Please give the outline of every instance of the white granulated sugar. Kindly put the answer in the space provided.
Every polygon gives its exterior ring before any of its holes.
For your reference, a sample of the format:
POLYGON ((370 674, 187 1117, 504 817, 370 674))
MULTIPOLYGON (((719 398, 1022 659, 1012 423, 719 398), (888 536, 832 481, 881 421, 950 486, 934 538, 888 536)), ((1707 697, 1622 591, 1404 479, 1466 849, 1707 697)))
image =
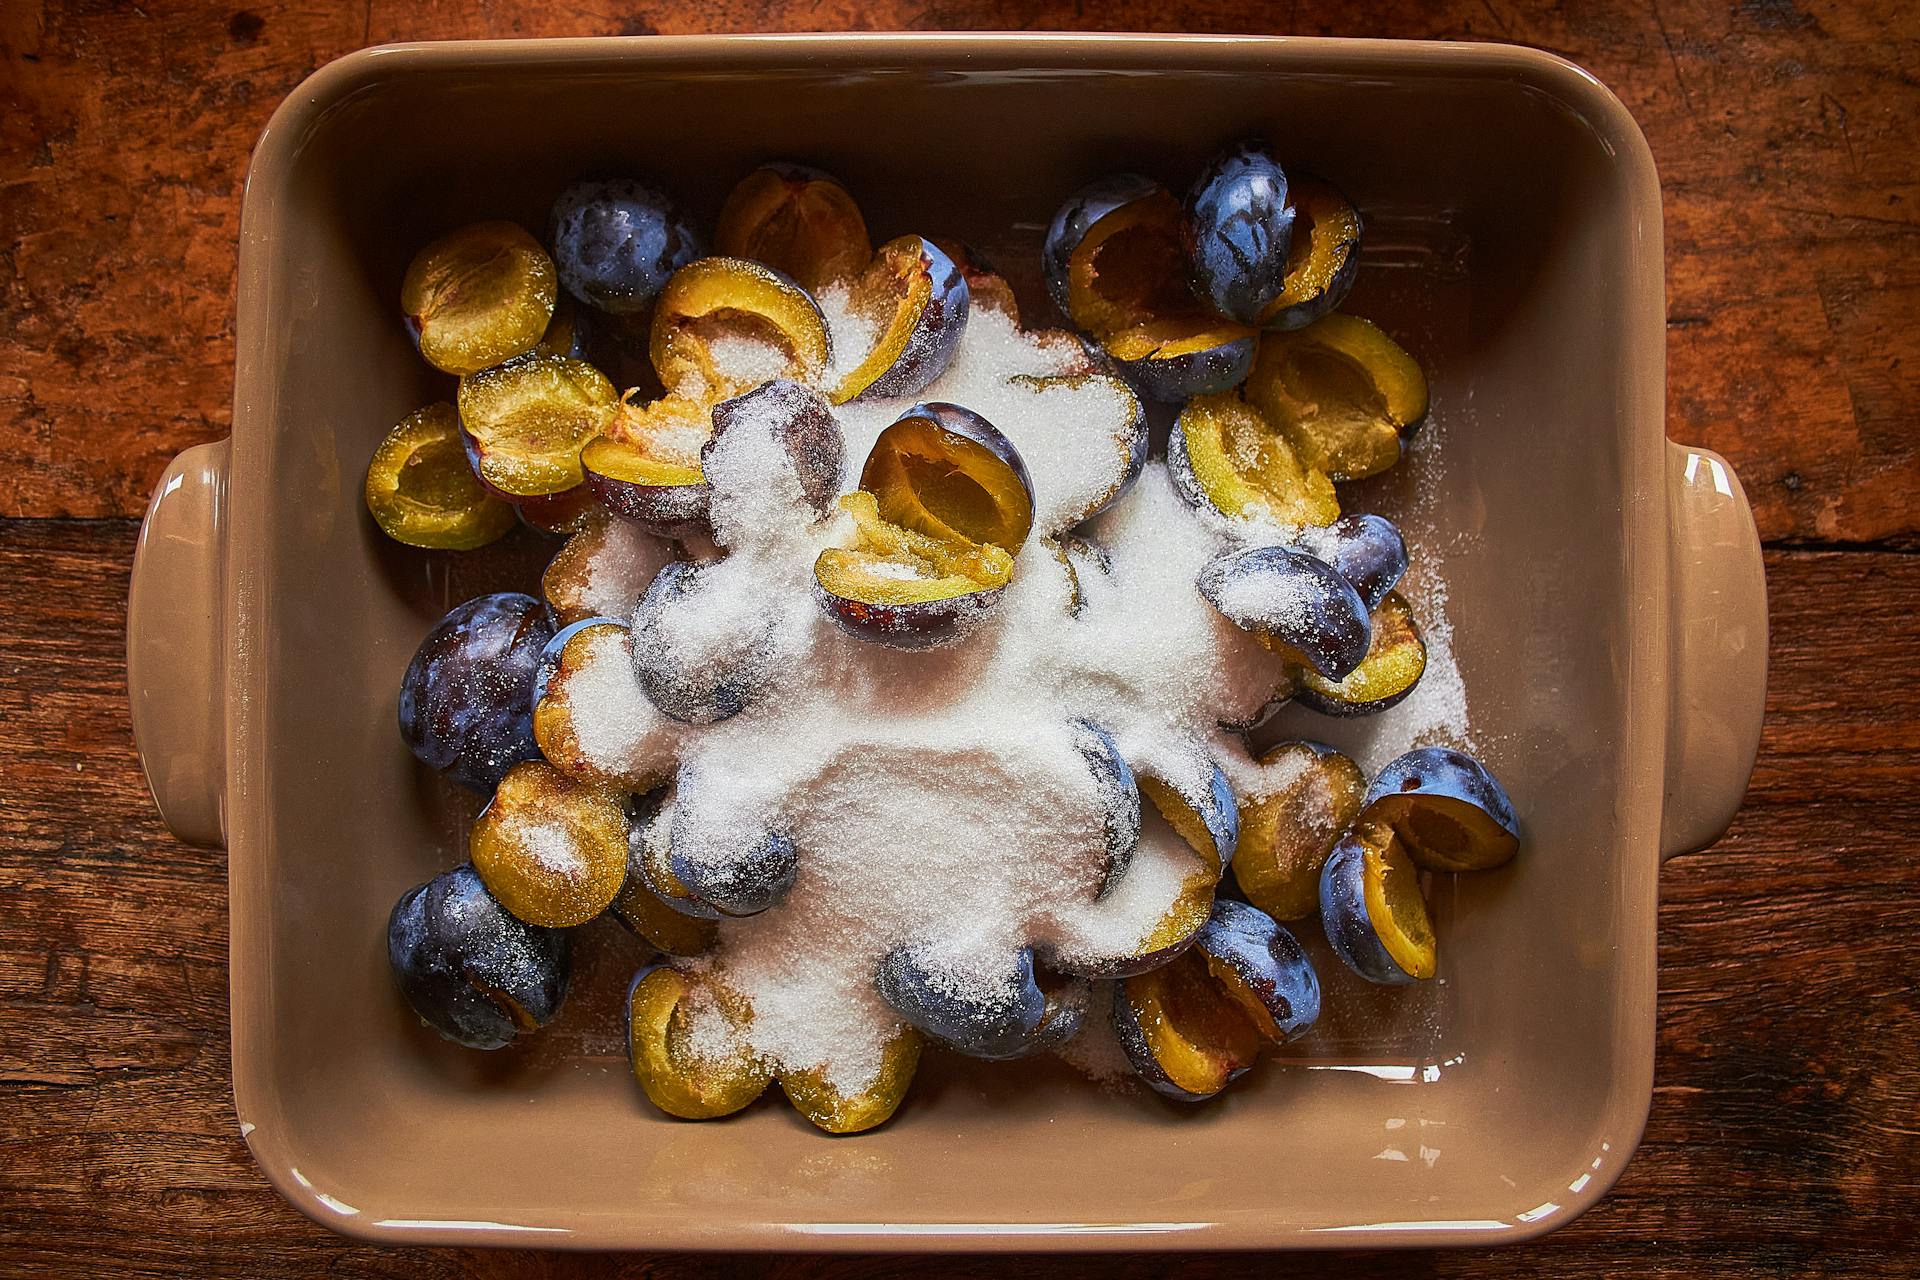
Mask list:
POLYGON ((608 521, 585 560, 585 576, 577 603, 595 615, 625 620, 660 568, 675 557, 671 543, 647 532, 632 522, 615 518, 608 521))
POLYGON ((829 386, 836 383, 861 364, 877 343, 883 331, 874 317, 854 307, 850 289, 844 285, 828 285, 817 294, 816 301, 827 324, 832 362, 826 381, 829 386))
MULTIPOLYGON (((1035 528, 993 610, 957 645, 916 653, 848 637, 812 601, 816 554, 855 536, 847 517, 815 518, 772 423, 733 422, 707 463, 717 536, 729 553, 704 568, 700 597, 670 606, 650 642, 680 670, 739 662, 746 639, 771 658, 738 715, 698 729, 665 722, 639 689, 622 643, 605 645, 569 687, 584 746, 599 759, 679 764, 672 831, 676 854, 705 867, 782 832, 799 852, 796 879, 783 901, 759 916, 721 921, 716 949, 688 966, 707 972, 752 1007, 747 1046, 781 1070, 817 1069, 844 1093, 869 1085, 900 1022, 874 992, 875 967, 892 948, 910 944, 937 964, 936 985, 984 1002, 1002 994, 1021 947, 1096 964, 1135 954, 1204 865, 1148 804, 1130 867, 1102 898, 1113 795, 1077 749, 1075 720, 1102 726, 1134 770, 1189 792, 1205 786, 1216 761, 1247 796, 1279 790, 1290 766, 1258 767, 1223 723, 1249 723, 1285 679, 1284 663, 1208 605, 1194 584, 1201 567, 1223 552, 1300 532, 1193 513, 1177 495, 1163 463, 1149 462, 1134 488, 1085 531, 1101 551, 1062 557, 1049 544, 1113 489, 1123 472, 1125 430, 1138 406, 1121 387, 1086 375, 1082 353, 1055 337, 1022 335, 1000 312, 976 308, 947 373, 918 396, 835 408, 845 444, 840 490, 851 490, 878 434, 915 401, 952 400, 991 420, 1023 455, 1035 488, 1035 528)), ((1426 688, 1382 719, 1411 718, 1427 733, 1461 708, 1438 580, 1429 573, 1414 585, 1431 654, 1426 688)), ((840 289, 819 298, 841 368, 857 364, 877 332, 840 289)), ((1103 1015, 1065 1056, 1107 1072, 1118 1055, 1103 1015)), ((1318 719, 1297 737, 1329 738, 1346 725, 1318 719)), ((646 837, 666 839, 664 819, 646 837)))
POLYGON ((582 878, 584 867, 579 847, 566 828, 556 824, 529 822, 520 827, 517 845, 544 870, 574 881, 582 878))
POLYGON ((756 385, 787 373, 789 363, 787 353, 772 343, 746 336, 729 334, 716 337, 708 342, 707 349, 715 371, 723 380, 740 385, 756 385))
POLYGON ((1055 1052, 1059 1058, 1082 1075, 1115 1093, 1130 1091, 1136 1078, 1112 1024, 1112 1007, 1117 985, 1108 981, 1094 984, 1084 1024, 1079 1033, 1055 1052))
POLYGON ((564 693, 572 712, 571 721, 583 757, 607 774, 628 777, 658 777, 670 772, 684 727, 664 716, 647 697, 635 679, 627 634, 608 629, 584 632, 580 641, 588 646, 584 663, 566 677, 564 693))

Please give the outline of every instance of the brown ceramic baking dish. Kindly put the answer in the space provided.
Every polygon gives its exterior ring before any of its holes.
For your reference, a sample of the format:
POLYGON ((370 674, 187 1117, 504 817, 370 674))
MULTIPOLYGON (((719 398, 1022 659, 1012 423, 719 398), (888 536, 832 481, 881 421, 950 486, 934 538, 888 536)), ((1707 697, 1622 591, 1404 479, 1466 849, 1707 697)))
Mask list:
POLYGON ((1605 1192, 1637 1145, 1653 1085, 1656 893, 1661 859, 1714 841, 1738 806, 1755 753, 1764 687, 1766 618, 1757 538, 1741 489, 1722 459, 1665 440, 1661 208, 1649 148, 1619 101, 1577 67, 1516 47, 1312 40, 979 35, 690 38, 463 44, 372 49, 322 69, 277 111, 253 158, 242 229, 234 433, 179 456, 160 483, 142 533, 129 606, 129 678, 139 747, 160 809, 180 838, 230 850, 233 1076, 240 1127, 265 1173, 297 1206, 334 1229, 377 1240, 652 1248, 1168 1248, 1480 1243, 1526 1238, 1570 1220, 1605 1192), (1527 820, 1527 850, 1512 866, 1438 891, 1445 978, 1423 1002, 1334 1009, 1290 1070, 1259 1071, 1206 1109, 1102 1093, 1056 1063, 981 1071, 934 1063, 895 1122, 858 1139, 826 1139, 783 1106, 704 1126, 671 1121, 649 1108, 627 1078, 616 1021, 623 954, 611 941, 540 1050, 473 1056, 422 1034, 389 986, 380 928, 396 895, 458 858, 459 812, 413 768, 393 726, 397 677, 432 620, 452 601, 505 584, 515 566, 390 550, 361 510, 359 477, 382 430, 436 392, 396 322, 397 281, 411 251, 445 226, 501 215, 538 227, 551 194, 576 172, 604 165, 653 172, 710 218, 727 183, 763 157, 806 158, 846 177, 879 229, 932 229, 1032 254, 1047 211, 1086 177, 1121 165, 1178 174, 1221 141, 1255 130, 1348 190, 1375 225, 1357 307, 1407 334, 1428 365, 1450 462, 1438 524, 1457 535, 1449 570, 1456 643, 1480 738, 1527 820))

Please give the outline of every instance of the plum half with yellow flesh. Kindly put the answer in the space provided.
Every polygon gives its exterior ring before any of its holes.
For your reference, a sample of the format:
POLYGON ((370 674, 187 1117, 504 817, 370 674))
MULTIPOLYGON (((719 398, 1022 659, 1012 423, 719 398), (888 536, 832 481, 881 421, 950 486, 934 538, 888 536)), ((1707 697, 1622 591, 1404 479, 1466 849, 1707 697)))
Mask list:
POLYGON ((364 485, 365 503, 384 534, 406 545, 432 549, 467 550, 487 545, 514 527, 514 506, 487 491, 469 463, 456 412, 451 404, 439 402, 416 411, 391 430, 373 454, 364 485))
POLYGON ((964 332, 970 305, 970 289, 964 274, 943 251, 921 236, 908 235, 883 244, 870 263, 851 283, 849 306, 875 328, 875 342, 841 378, 830 394, 834 402, 905 397, 922 392, 945 372, 964 332))
POLYGON ((791 279, 764 264, 740 258, 707 257, 677 270, 658 296, 648 347, 655 370, 668 393, 710 405, 778 375, 814 384, 823 375, 830 361, 830 341, 825 321, 811 296, 791 279))
POLYGON ((749 1045, 746 1032, 753 1015, 749 1006, 705 977, 664 966, 641 969, 630 986, 627 1001, 627 1034, 631 1069, 644 1094, 660 1110, 683 1119, 711 1119, 737 1112, 762 1095, 773 1076, 768 1065, 749 1045))
POLYGON ((1303 464, 1285 435, 1257 408, 1233 392, 1192 397, 1183 408, 1168 438, 1167 465, 1176 490, 1192 507, 1211 507, 1230 517, 1264 516, 1284 525, 1319 526, 1335 522, 1340 510, 1333 484, 1324 472, 1303 464))
POLYGON ((506 774, 469 835, 469 854, 489 892, 516 916, 530 924, 559 928, 582 924, 600 914, 613 901, 626 877, 628 826, 621 804, 611 793, 575 781, 543 760, 518 764, 506 774))
POLYGON ((1277 546, 1261 546, 1230 553, 1210 561, 1199 574, 1196 586, 1211 605, 1234 625, 1254 635, 1266 647, 1329 678, 1338 680, 1359 667, 1370 651, 1371 621, 1363 600, 1349 581, 1330 565, 1304 552, 1277 546))
POLYGON ((1288 205, 1293 221, 1282 289, 1266 304, 1255 322, 1264 329, 1290 331, 1306 327, 1339 307, 1357 279, 1363 223, 1353 205, 1329 183, 1301 174, 1289 183, 1288 205))
POLYGON ((1519 826, 1516 811, 1505 789, 1480 760, 1447 747, 1431 746, 1416 749, 1394 760, 1377 776, 1367 794, 1361 820, 1390 826, 1415 863, 1430 870, 1454 872, 1486 869, 1506 863, 1519 848, 1519 826))
POLYGON ((611 383, 592 365, 568 357, 531 352, 461 379, 457 408, 477 475, 490 489, 515 499, 542 497, 570 491, 585 482, 581 450, 609 424, 619 403, 611 383))
POLYGON ((1233 863, 1235 879, 1247 900, 1279 921, 1293 921, 1312 915, 1317 907, 1320 872, 1333 847, 1358 815, 1366 787, 1364 775, 1351 759, 1328 746, 1297 741, 1278 745, 1259 759, 1264 770, 1289 770, 1283 786, 1244 801, 1240 809, 1239 841, 1233 863))
POLYGON ((1336 844, 1322 868, 1319 889, 1321 921, 1329 944, 1348 967, 1371 983, 1402 986, 1433 977, 1438 969, 1436 943, 1415 867, 1391 826, 1364 821, 1336 844))
POLYGON ((735 185, 720 210, 714 243, 718 254, 757 261, 785 274, 810 292, 850 279, 867 266, 873 251, 864 219, 853 197, 839 180, 815 168, 784 162, 763 163, 735 185))
POLYGON ((982 416, 959 406, 935 402, 914 407, 881 433, 863 467, 859 490, 840 500, 855 522, 855 544, 821 551, 814 568, 817 595, 832 620, 854 637, 899 648, 922 649, 955 641, 985 616, 1012 575, 1013 561, 1030 534, 1034 513, 1032 484, 1023 461, 1010 442, 982 416))
POLYGON ((409 330, 424 358, 436 368, 462 377, 532 350, 545 334, 556 305, 558 286, 555 264, 533 236, 513 222, 495 221, 465 226, 428 244, 414 257, 402 281, 401 304, 409 330))
POLYGON ((1334 313, 1298 331, 1265 333, 1244 389, 1245 398, 1285 435, 1301 462, 1337 481, 1357 480, 1393 467, 1428 412, 1428 389, 1418 363, 1378 326, 1358 317, 1334 313))
POLYGON ((1369 651, 1359 665, 1336 680, 1309 669, 1299 670, 1293 690, 1293 700, 1320 714, 1339 718, 1378 714, 1398 704, 1412 692, 1426 669, 1427 651, 1408 600, 1392 591, 1371 614, 1369 651))

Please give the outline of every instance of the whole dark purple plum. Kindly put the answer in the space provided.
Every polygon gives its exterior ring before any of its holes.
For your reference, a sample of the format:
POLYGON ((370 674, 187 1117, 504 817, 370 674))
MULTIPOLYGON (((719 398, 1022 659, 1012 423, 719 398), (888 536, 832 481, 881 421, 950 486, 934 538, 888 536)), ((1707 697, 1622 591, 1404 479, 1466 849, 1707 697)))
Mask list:
POLYGON ((1328 677, 1340 678, 1354 670, 1367 656, 1371 639, 1370 613, 1355 587, 1332 566, 1310 554, 1278 546, 1262 546, 1222 555, 1204 566, 1196 582, 1201 593, 1228 621, 1259 638, 1269 648, 1328 677))
POLYGON ((1519 848, 1519 822, 1512 802, 1504 788, 1479 760, 1448 747, 1430 746, 1414 750, 1390 762, 1375 779, 1364 800, 1361 821, 1390 825, 1416 865, 1435 871, 1464 871, 1490 868, 1508 861, 1519 848))
POLYGON ((499 593, 467 601, 447 613, 423 642, 408 667, 399 693, 398 716, 401 735, 416 757, 473 790, 487 795, 514 764, 542 758, 532 730, 533 688, 542 652, 554 635, 551 617, 543 602, 520 593, 499 593))
POLYGON ((633 314, 647 309, 673 272, 705 254, 701 241, 672 199, 646 182, 631 178, 579 181, 560 193, 551 213, 554 259, 561 285, 583 302, 610 314, 633 314))
POLYGON ((1008 1060, 1052 1048, 1072 1038, 1083 1023, 1092 990, 1087 980, 1057 977, 1037 969, 1031 947, 1020 950, 1004 973, 981 974, 946 961, 931 947, 902 945, 885 954, 876 969, 875 986, 884 1001, 905 1021, 966 1055, 991 1060, 1008 1060))
POLYGON ((1288 203, 1288 179, 1262 143, 1247 140, 1220 153, 1200 175, 1185 200, 1184 215, 1194 290, 1220 313, 1243 324, 1255 325, 1284 288, 1295 213, 1288 203))
POLYGON ((771 431, 787 454, 803 494, 816 513, 824 515, 831 511, 839 490, 845 440, 826 400, 819 392, 791 379, 773 379, 743 394, 716 405, 712 412, 713 435, 701 448, 703 467, 711 471, 716 452, 724 456, 729 435, 742 434, 750 428, 771 431))
POLYGON ((463 864, 402 895, 391 914, 388 927, 388 955, 395 982, 417 1015, 444 1038, 467 1047, 488 1050, 504 1047, 520 1033, 546 1024, 560 1010, 570 978, 570 943, 566 931, 524 924, 490 896, 472 865, 463 864))

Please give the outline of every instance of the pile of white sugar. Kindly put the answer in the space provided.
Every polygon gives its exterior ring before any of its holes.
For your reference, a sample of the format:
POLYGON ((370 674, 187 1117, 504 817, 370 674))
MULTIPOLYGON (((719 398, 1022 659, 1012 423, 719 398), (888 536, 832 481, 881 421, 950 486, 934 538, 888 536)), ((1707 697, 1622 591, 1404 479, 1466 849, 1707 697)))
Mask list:
MULTIPOLYGON (((1112 801, 1075 746, 1074 721, 1100 725, 1135 771, 1192 793, 1218 763, 1244 799, 1284 785, 1225 725, 1252 721, 1284 680, 1282 662, 1211 609, 1193 585, 1202 566, 1227 549, 1296 535, 1193 512, 1177 497, 1163 465, 1153 461, 1125 495, 1083 529, 1075 523, 1118 485, 1126 461, 1119 441, 1138 404, 1112 380, 1092 378, 1073 344, 1020 332, 1000 311, 976 307, 949 371, 920 397, 836 408, 844 443, 841 491, 852 489, 875 438, 915 400, 951 400, 987 417, 1022 454, 1035 488, 1036 522, 1010 582, 987 619, 957 644, 925 652, 898 651, 847 636, 814 604, 812 566, 821 548, 852 543, 851 521, 811 511, 768 422, 735 421, 707 463, 718 549, 661 642, 688 647, 665 656, 696 670, 749 660, 754 679, 743 711, 713 725, 689 726, 662 717, 639 691, 623 642, 602 644, 571 690, 582 748, 615 774, 679 777, 670 803, 675 852, 698 863, 735 856, 769 830, 785 833, 798 849, 798 876, 784 900, 760 915, 722 922, 716 948, 685 966, 707 970, 751 1004, 750 1046, 782 1069, 820 1069, 847 1094, 870 1083, 899 1020, 873 992, 875 965, 893 947, 919 942, 940 958, 948 989, 984 996, 1009 980, 1022 947, 1092 963, 1134 953, 1203 864, 1151 810, 1129 869, 1103 898, 1106 817, 1112 801), (1070 529, 1105 552, 1056 549, 1070 529)), ((1380 719, 1399 724, 1381 742, 1464 738, 1467 720, 1448 641, 1444 586, 1426 565, 1416 599, 1430 650, 1422 691, 1380 719)), ((589 580, 631 586, 662 558, 659 546, 629 533, 596 542, 589 580)), ((853 366, 871 340, 840 294, 822 297, 840 369, 853 366)), ((1112 1053, 1088 1043, 1062 1055, 1101 1075, 1112 1070, 1112 1053)), ((700 1042, 717 1047, 732 1030, 703 1025, 700 1042)), ((1368 748, 1358 758, 1370 772, 1387 758, 1368 748)))

